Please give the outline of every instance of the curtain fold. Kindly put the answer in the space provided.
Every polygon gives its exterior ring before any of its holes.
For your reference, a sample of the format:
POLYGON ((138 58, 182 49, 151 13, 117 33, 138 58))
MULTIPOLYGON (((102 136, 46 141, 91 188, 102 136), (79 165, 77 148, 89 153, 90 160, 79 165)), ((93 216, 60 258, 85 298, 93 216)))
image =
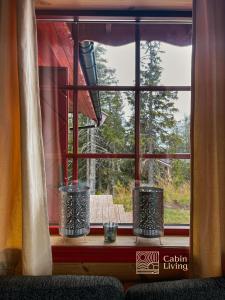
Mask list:
POLYGON ((14 6, 10 5, 10 1, 4 1, 0 0, 0 64, 1 68, 0 77, 0 150, 0 168, 1 172, 0 197, 0 274, 12 273, 16 265, 19 258, 20 251, 22 244, 22 215, 21 179, 20 164, 21 166, 20 139, 20 121, 19 100, 18 75, 14 67, 17 63, 16 27, 16 11, 14 6))
POLYGON ((192 211, 192 260, 193 276, 202 277, 225 275, 225 34, 224 30, 225 26, 225 0, 196 0, 194 4, 194 36, 195 44, 193 78, 193 95, 194 99, 193 116, 193 152, 192 211))
POLYGON ((0 63, 1 67, 0 80, 0 98, 1 104, 0 117, 0 132, 1 136, 0 151, 0 163, 2 174, 2 180, 0 189, 0 273, 7 273, 15 267, 21 255, 22 258, 23 275, 44 275, 51 274, 52 268, 52 263, 48 223, 46 193, 46 186, 41 126, 40 105, 38 82, 36 31, 34 5, 33 1, 27 0, 14 0, 4 1, 0 0, 0 63))

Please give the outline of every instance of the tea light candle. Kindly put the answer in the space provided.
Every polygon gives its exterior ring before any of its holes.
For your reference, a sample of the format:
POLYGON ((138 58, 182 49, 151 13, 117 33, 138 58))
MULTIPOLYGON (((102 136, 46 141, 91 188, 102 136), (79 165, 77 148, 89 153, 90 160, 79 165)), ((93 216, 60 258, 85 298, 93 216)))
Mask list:
POLYGON ((108 222, 110 223, 105 223, 103 224, 104 232, 104 242, 107 243, 112 243, 116 241, 117 232, 118 224, 113 222, 108 222))

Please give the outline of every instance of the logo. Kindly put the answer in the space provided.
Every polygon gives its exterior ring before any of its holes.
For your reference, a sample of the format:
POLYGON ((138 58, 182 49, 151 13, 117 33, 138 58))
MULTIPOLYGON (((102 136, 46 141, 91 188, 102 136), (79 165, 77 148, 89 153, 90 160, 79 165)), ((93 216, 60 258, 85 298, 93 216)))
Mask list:
POLYGON ((136 274, 159 274, 159 251, 137 251, 136 254, 136 274))

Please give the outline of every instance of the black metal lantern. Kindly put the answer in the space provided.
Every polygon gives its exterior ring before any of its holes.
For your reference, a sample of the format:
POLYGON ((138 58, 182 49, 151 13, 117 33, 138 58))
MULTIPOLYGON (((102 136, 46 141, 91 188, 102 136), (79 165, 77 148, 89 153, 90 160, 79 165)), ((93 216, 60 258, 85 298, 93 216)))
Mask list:
POLYGON ((133 193, 133 229, 134 235, 142 237, 154 238, 163 236, 164 225, 163 216, 163 190, 159 188, 143 186, 144 187, 138 187, 134 188, 133 193))
POLYGON ((81 187, 77 185, 67 185, 69 186, 64 186, 60 188, 60 207, 61 205, 60 214, 60 235, 67 237, 77 237, 87 235, 90 231, 90 196, 89 187, 85 186, 81 187))

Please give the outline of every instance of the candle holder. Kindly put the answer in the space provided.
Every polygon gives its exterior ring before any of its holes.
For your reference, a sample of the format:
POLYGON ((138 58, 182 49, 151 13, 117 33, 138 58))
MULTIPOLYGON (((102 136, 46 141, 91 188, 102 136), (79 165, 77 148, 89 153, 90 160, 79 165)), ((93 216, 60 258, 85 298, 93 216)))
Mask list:
POLYGON ((113 222, 107 222, 109 223, 105 223, 103 224, 104 232, 104 242, 107 243, 112 243, 116 241, 117 233, 118 224, 113 222))
POLYGON ((75 237, 84 236, 88 234, 90 230, 90 196, 89 187, 85 186, 81 186, 77 184, 73 185, 63 186, 59 189, 60 191, 60 199, 61 197, 60 206, 61 206, 60 213, 60 222, 59 231, 61 236, 68 237, 75 237))
POLYGON ((157 238, 163 236, 164 226, 163 219, 164 221, 163 214, 163 189, 152 187, 146 186, 141 187, 136 187, 133 191, 133 229, 134 235, 142 237, 151 238, 157 238))

